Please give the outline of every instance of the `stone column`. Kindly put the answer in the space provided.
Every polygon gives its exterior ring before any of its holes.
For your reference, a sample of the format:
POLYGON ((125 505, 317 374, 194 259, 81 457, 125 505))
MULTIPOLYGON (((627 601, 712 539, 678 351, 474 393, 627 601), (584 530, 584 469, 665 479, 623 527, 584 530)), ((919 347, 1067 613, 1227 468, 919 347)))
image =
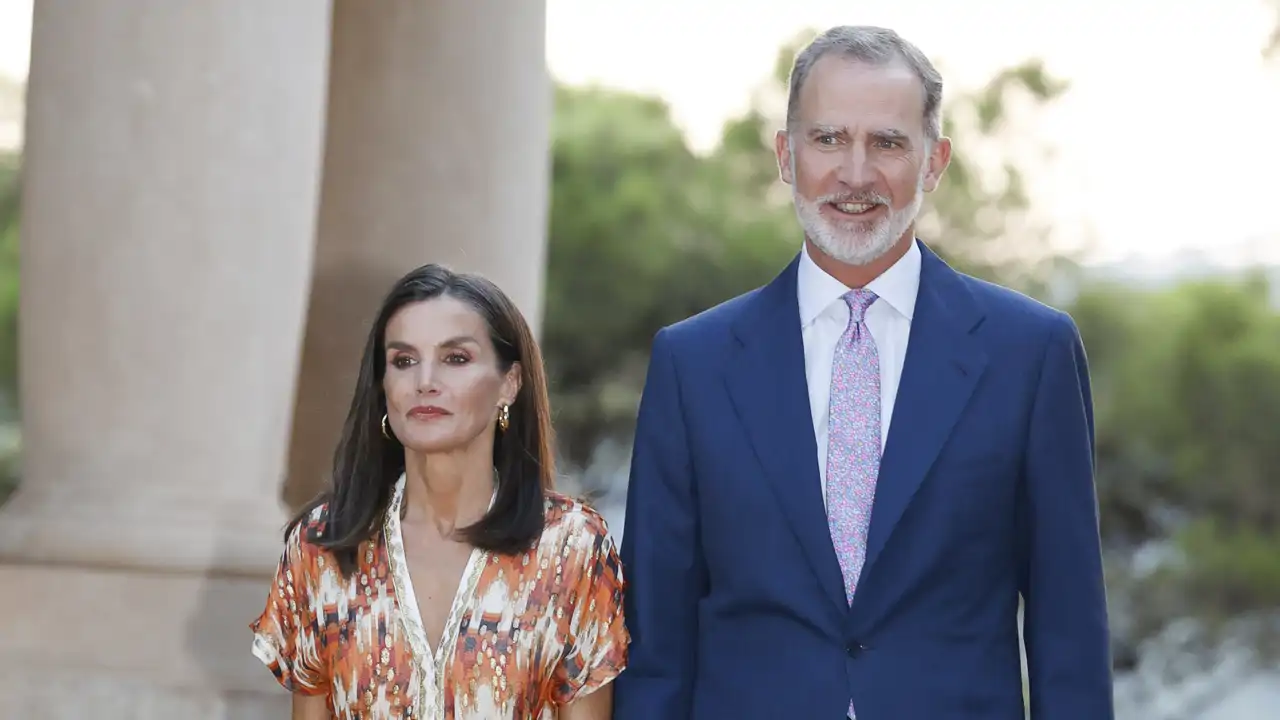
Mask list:
POLYGON ((24 481, 0 516, 0 698, 13 717, 125 719, 253 717, 287 708, 287 697, 249 653, 248 623, 263 607, 266 577, 279 555, 283 511, 277 493, 284 470, 299 351, 312 262, 325 104, 330 13, 326 0, 133 0, 113 3, 43 0, 35 8, 24 169, 20 351, 24 481))
POLYGON ((553 97, 545 63, 544 0, 380 0, 336 0, 327 145, 314 285, 308 319, 290 459, 287 498, 294 505, 312 496, 327 478, 369 327, 383 295, 397 278, 420 264, 442 261, 455 269, 484 273, 509 293, 535 327, 540 317, 549 168, 549 125, 553 97))

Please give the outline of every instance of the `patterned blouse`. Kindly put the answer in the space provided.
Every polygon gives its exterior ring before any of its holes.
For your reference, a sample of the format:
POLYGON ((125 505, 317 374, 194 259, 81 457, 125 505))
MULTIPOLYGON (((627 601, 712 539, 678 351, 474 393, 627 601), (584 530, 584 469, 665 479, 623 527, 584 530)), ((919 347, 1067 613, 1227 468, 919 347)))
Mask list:
POLYGON ((437 651, 429 647, 407 568, 400 528, 400 512, 405 480, 400 477, 380 535, 362 546, 356 572, 344 580, 332 555, 304 540, 309 529, 322 527, 327 507, 319 507, 289 536, 263 614, 250 625, 254 633, 253 652, 289 691, 311 695, 326 694, 335 720, 552 720, 556 708, 605 686, 625 668, 629 637, 622 618, 623 570, 603 517, 587 506, 556 493, 547 495, 545 530, 532 550, 519 556, 501 556, 474 549, 466 567, 437 651))

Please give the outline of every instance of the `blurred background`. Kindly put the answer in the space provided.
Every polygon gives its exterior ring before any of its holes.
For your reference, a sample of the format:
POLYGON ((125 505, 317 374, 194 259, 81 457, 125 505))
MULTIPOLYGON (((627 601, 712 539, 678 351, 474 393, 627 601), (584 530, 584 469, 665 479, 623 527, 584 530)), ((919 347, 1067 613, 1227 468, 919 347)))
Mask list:
POLYGON ((801 238, 771 153, 792 54, 817 31, 837 23, 893 26, 935 59, 948 83, 945 121, 956 155, 939 191, 928 198, 918 234, 956 266, 1070 311, 1082 330, 1094 377, 1101 514, 1113 621, 1117 700, 1124 720, 1261 720, 1280 716, 1280 230, 1275 197, 1280 148, 1280 4, 1272 0, 971 0, 967 3, 725 0, 434 0, 126 1, 0 0, 0 666, 1 718, 283 718, 283 693, 250 655, 247 623, 261 611, 286 512, 319 488, 344 413, 366 329, 382 293, 403 271, 432 260, 487 274, 509 291, 538 328, 547 359, 566 487, 590 495, 622 536, 629 441, 653 332, 771 279, 797 251, 801 238))

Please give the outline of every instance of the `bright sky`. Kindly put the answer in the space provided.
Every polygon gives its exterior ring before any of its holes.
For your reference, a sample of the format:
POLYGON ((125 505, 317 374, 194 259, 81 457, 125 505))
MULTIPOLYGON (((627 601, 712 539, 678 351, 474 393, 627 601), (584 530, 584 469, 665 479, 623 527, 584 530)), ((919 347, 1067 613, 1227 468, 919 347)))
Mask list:
MULTIPOLYGON (((1271 140, 1280 124, 1280 62, 1267 67, 1259 53, 1275 22, 1274 8, 1260 0, 969 0, 964 3, 916 0, 875 3, 826 0, 548 0, 548 63, 556 78, 571 83, 593 82, 662 95, 697 148, 713 143, 724 120, 744 109, 754 88, 769 76, 778 48, 801 29, 846 23, 890 25, 918 44, 940 64, 952 86, 974 86, 999 69, 1032 57, 1043 58, 1051 71, 1071 82, 1071 92, 1029 132, 1057 150, 1054 160, 1035 175, 1036 201, 1054 217, 1065 242, 1077 241, 1091 231, 1102 260, 1138 255, 1154 260, 1200 248, 1219 261, 1249 260, 1240 253, 1252 240, 1255 255, 1280 263, 1280 213, 1275 212, 1274 168, 1280 167, 1280 144, 1271 140)), ((0 73, 24 78, 27 67, 32 0, 0 0, 0 73)))
POLYGON ((15 78, 24 78, 27 72, 29 57, 32 8, 33 4, 32 0, 0 0, 0 74, 15 78))

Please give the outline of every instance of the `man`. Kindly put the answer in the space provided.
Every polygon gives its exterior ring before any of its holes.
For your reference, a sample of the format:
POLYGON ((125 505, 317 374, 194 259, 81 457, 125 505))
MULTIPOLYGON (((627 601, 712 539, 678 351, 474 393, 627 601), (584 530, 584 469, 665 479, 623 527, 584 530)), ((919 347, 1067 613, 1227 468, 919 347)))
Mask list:
POLYGON ((770 284, 657 333, 635 439, 622 557, 629 579, 625 614, 633 639, 628 670, 616 681, 615 720, 838 720, 1020 720, 1025 716, 1017 616, 1022 598, 1033 720, 1110 720, 1113 716, 1107 619, 1093 473, 1093 419, 1085 354, 1071 318, 1011 291, 956 273, 914 237, 914 224, 925 192, 934 191, 950 159, 950 141, 941 136, 941 77, 922 53, 890 30, 840 26, 823 34, 798 55, 791 75, 787 125, 775 141, 781 178, 790 185, 805 239, 798 257, 770 284))

